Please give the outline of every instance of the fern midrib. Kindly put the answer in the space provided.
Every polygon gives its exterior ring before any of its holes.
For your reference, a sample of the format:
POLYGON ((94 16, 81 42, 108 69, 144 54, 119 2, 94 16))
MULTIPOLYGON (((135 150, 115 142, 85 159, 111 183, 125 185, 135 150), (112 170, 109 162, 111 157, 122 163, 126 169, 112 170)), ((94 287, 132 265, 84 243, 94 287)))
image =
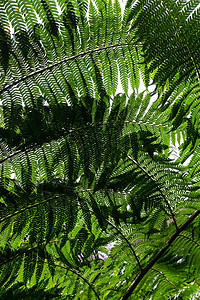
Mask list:
MULTIPOLYGON (((55 263, 53 264, 48 261, 44 261, 44 263, 48 264, 52 264, 50 265, 61 268, 71 272, 75 274, 79 277, 84 281, 86 282, 86 283, 91 289, 94 293, 98 300, 101 300, 98 294, 92 284, 83 276, 78 272, 75 270, 66 266, 65 266, 58 264, 55 263)), ((24 255, 24 253, 22 250, 19 254, 18 252, 17 255, 12 257, 8 260, 11 261, 17 258, 22 255, 24 255)), ((29 248, 26 253, 32 251, 37 247, 35 246, 36 247, 29 248)), ((54 242, 58 242, 54 240, 54 241, 47 242, 49 243, 47 244, 54 242)))
MULTIPOLYGON (((79 277, 84 281, 87 283, 87 284, 91 289, 94 293, 98 300, 101 300, 98 294, 91 283, 83 276, 75 270, 67 267, 65 266, 60 265, 55 263, 53 266, 61 268, 69 271, 75 274, 79 277)), ((44 263, 48 264, 49 263, 45 261, 44 263)))
POLYGON ((0 95, 6 91, 10 89, 20 83, 34 76, 42 73, 55 67, 72 60, 87 55, 109 49, 114 48, 133 45, 137 46, 139 44, 132 43, 128 42, 130 43, 124 43, 112 45, 107 46, 98 48, 96 49, 89 50, 85 52, 83 52, 73 56, 60 61, 49 66, 34 72, 33 72, 26 76, 18 80, 7 86, 1 90, 0 91, 0 95))
MULTIPOLYGON (((61 198, 67 195, 65 194, 61 194, 61 195, 53 197, 54 198, 47 199, 38 203, 33 204, 26 207, 11 214, 1 219, 0 220, 0 224, 5 221, 6 221, 11 218, 16 216, 17 215, 21 214, 26 211, 44 204, 61 198)), ((70 191, 74 191, 76 193, 81 193, 90 192, 94 191, 92 189, 76 190, 73 188, 72 187, 70 191)))
MULTIPOLYGON (((58 196, 50 199, 47 199, 41 202, 37 203, 34 204, 26 207, 18 211, 14 212, 14 213, 7 216, 1 219, 0 218, 0 223, 1 223, 8 220, 9 219, 16 216, 17 215, 22 213, 26 211, 27 210, 31 209, 44 204, 56 199, 59 199, 61 196, 58 196)), ((63 197, 63 194, 62 196, 63 197)))
MULTIPOLYGON (((60 139, 64 138, 69 135, 75 132, 92 127, 102 126, 113 123, 113 124, 117 123, 114 121, 112 121, 107 122, 100 122, 97 124, 94 123, 88 124, 78 128, 73 128, 59 136, 58 139, 53 139, 41 145, 42 144, 37 144, 25 149, 19 150, 11 154, 4 158, 0 159, 0 164, 1 164, 13 157, 23 152, 27 154, 28 153, 38 148, 39 147, 46 145, 51 142, 56 141, 57 141, 60 139)), ((155 127, 162 127, 167 128, 170 130, 172 127, 173 126, 161 124, 157 124, 149 122, 138 121, 134 120, 130 121, 127 121, 119 120, 125 124, 132 124, 145 125, 155 127)))
POLYGON ((154 268, 151 268, 152 270, 158 273, 163 277, 165 277, 163 278, 173 286, 177 288, 177 286, 166 277, 164 273, 154 268))
POLYGON ((199 247, 200 247, 200 244, 195 241, 195 240, 188 236, 183 234, 180 234, 181 237, 183 237, 188 240, 195 244, 199 247))
MULTIPOLYGON (((176 230, 178 230, 178 227, 175 219, 174 214, 170 205, 168 201, 161 188, 157 185, 157 188, 159 192, 163 198, 168 208, 173 220, 176 230)), ((130 160, 147 175, 151 180, 152 181, 156 183, 155 179, 143 168, 140 164, 129 156, 128 155, 129 160, 130 160)))
POLYGON ((141 273, 142 271, 142 267, 140 263, 139 258, 138 258, 136 253, 133 247, 129 241, 119 228, 117 227, 109 221, 106 222, 111 226, 120 234, 127 244, 128 245, 136 260, 140 270, 141 273))

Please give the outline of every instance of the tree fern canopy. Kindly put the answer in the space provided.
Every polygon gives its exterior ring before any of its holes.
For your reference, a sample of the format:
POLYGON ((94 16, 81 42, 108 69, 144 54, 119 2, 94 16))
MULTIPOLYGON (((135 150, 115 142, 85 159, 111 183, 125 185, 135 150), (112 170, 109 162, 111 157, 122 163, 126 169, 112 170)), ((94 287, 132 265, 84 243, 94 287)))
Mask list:
POLYGON ((169 299, 199 299, 200 287, 199 264, 200 248, 199 159, 200 155, 199 134, 200 54, 199 1, 149 0, 127 1, 124 11, 118 0, 2 0, 0 4, 0 269, 0 299, 169 299))

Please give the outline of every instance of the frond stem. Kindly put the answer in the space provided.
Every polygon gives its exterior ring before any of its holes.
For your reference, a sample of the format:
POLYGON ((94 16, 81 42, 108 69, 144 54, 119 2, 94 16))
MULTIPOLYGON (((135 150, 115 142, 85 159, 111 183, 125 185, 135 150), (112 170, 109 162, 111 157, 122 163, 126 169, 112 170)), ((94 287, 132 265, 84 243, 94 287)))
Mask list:
POLYGON ((13 213, 13 214, 7 216, 1 219, 0 218, 0 223, 1 223, 8 220, 9 219, 16 216, 17 215, 22 213, 27 210, 34 208, 38 206, 49 202, 58 198, 60 197, 53 197, 55 198, 48 199, 38 203, 36 203, 32 205, 26 207, 18 211, 13 213))
MULTIPOLYGON (((108 124, 112 122, 100 122, 97 124, 93 123, 85 125, 81 127, 77 128, 73 128, 71 129, 67 132, 65 132, 59 136, 57 140, 64 138, 68 135, 72 134, 74 132, 91 127, 107 125, 108 124)), ((25 149, 19 150, 1 159, 0 160, 0 164, 21 153, 28 153, 33 150, 40 146, 42 146, 39 144, 34 144, 36 145, 32 145, 29 149, 28 147, 25 149)), ((139 124, 145 125, 159 127, 171 128, 171 126, 160 124, 156 124, 148 122, 138 121, 134 120, 130 121, 126 120, 123 122, 126 124, 136 124, 141 125, 139 124)), ((53 139, 48 142, 45 143, 48 143, 53 141, 57 139, 53 139)), ((115 123, 113 120, 113 124, 115 124, 115 123)), ((44 145, 44 144, 42 145, 43 147, 44 145)), ((122 119, 121 121, 123 121, 122 119)))
MULTIPOLYGON (((166 198, 166 197, 162 191, 162 189, 157 185, 156 185, 158 190, 163 198, 168 208, 173 220, 174 224, 176 228, 177 231, 178 229, 178 227, 175 219, 174 214, 168 201, 166 198)), ((129 160, 131 160, 134 164, 138 166, 138 168, 144 172, 151 180, 152 181, 155 183, 157 183, 155 179, 141 166, 138 162, 133 159, 128 155, 129 160)))
MULTIPOLYGON (((24 150, 19 150, 15 152, 0 160, 0 163, 2 163, 15 156, 18 154, 22 153, 23 151, 24 150)), ((28 152, 32 150, 33 149, 29 150, 28 152)))
MULTIPOLYGON (((58 264, 54 264, 54 266, 67 270, 75 274, 79 277, 84 281, 86 282, 88 286, 89 286, 96 296, 98 300, 100 300, 100 298, 96 291, 92 285, 88 280, 75 270, 67 267, 65 266, 60 265, 58 264)), ((47 263, 49 262, 44 262, 47 263)))
POLYGON ((14 86, 36 75, 40 74, 57 66, 62 65, 62 64, 77 58, 97 52, 109 49, 123 46, 136 45, 135 43, 131 42, 128 43, 124 43, 107 46, 94 49, 83 52, 65 59, 55 63, 49 66, 34 72, 33 72, 26 76, 10 84, 1 90, 0 91, 0 95, 14 86))
POLYGON ((200 244, 196 241, 190 237, 183 234, 180 234, 180 236, 181 236, 195 244, 199 247, 200 247, 200 244))
POLYGON ((136 260, 140 270, 140 272, 142 272, 142 268, 139 260, 133 247, 129 241, 124 234, 120 231, 118 227, 117 227, 109 221, 106 222, 111 226, 121 235, 128 245, 131 250, 131 251, 133 254, 136 260))
POLYGON ((165 253, 171 245, 175 239, 179 236, 182 231, 185 230, 188 225, 200 214, 200 210, 196 210, 190 217, 186 219, 186 220, 178 229, 169 239, 167 242, 167 245, 156 253, 156 254, 150 261, 147 265, 142 271, 136 278, 128 289, 124 296, 120 299, 123 300, 127 300, 131 295, 135 289, 147 273, 155 264, 165 253))
POLYGON ((166 277, 164 273, 154 268, 150 268, 155 272, 158 273, 163 277, 164 277, 165 280, 175 287, 176 287, 175 284, 174 284, 166 277))
MULTIPOLYGON (((0 223, 1 223, 8 220, 9 219, 16 216, 17 215, 22 213, 26 211, 27 210, 31 209, 44 204, 49 202, 60 198, 66 196, 66 194, 61 194, 63 195, 59 195, 52 198, 48 199, 45 200, 34 204, 26 207, 20 210, 15 212, 12 214, 5 217, 1 219, 0 218, 0 223)), ((82 190, 76 191, 74 192, 80 193, 84 192, 93 191, 90 189, 85 189, 87 190, 82 190)))
MULTIPOLYGON (((96 296, 98 300, 101 300, 99 296, 96 291, 92 285, 88 280, 75 270, 67 267, 65 266, 64 266, 57 264, 52 264, 52 266, 55 265, 54 266, 62 268, 71 272, 75 274, 85 281, 89 286, 96 296)), ((18 253, 18 255, 9 260, 12 261, 10 260, 14 259, 20 255, 21 255, 25 254, 22 252, 20 253, 18 253)), ((36 247, 36 246, 30 249, 27 250, 29 251, 33 251, 36 247)), ((45 261, 44 262, 44 263, 49 264, 49 262, 45 261)))

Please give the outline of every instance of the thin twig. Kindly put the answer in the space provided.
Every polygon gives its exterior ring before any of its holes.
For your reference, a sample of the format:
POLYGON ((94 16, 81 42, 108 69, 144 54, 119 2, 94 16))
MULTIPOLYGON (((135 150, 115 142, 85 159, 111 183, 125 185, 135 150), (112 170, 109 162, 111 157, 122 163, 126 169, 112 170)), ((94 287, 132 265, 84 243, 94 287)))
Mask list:
POLYGON ((167 242, 167 246, 166 246, 157 252, 156 254, 150 261, 147 265, 142 271, 136 278, 131 285, 125 294, 121 299, 122 300, 127 300, 131 295, 135 289, 147 273, 155 264, 165 253, 171 245, 175 239, 179 236, 182 231, 185 230, 188 225, 200 214, 200 210, 196 210, 179 228, 178 226, 178 229, 170 238, 167 242))
MULTIPOLYGON (((158 190, 163 198, 168 208, 173 220, 174 224, 176 228, 177 231, 178 229, 178 227, 175 219, 174 214, 172 211, 171 207, 167 199, 166 200, 166 196, 163 193, 161 189, 158 185, 156 185, 158 190)), ((128 157, 129 159, 143 171, 151 180, 152 181, 155 183, 157 183, 155 179, 154 181, 154 178, 141 166, 140 165, 140 164, 129 156, 128 157)))
MULTIPOLYGON (((96 296, 98 300, 100 300, 100 298, 96 291, 92 285, 88 280, 75 270, 58 264, 51 264, 57 267, 59 267, 69 271, 75 274, 81 278, 87 283, 96 296)), ((22 250, 19 254, 18 252, 17 254, 14 258, 14 256, 8 260, 7 261, 7 262, 17 258, 18 256, 23 255, 24 255, 24 253, 22 250)), ((36 245, 35 247, 28 249, 27 252, 32 251, 38 247, 36 245)), ((48 264, 51 262, 44 261, 44 263, 48 264)), ((56 241, 54 241, 50 241, 50 242, 47 243, 54 242, 56 241)), ((2 260, 1 265, 3 265, 3 261, 2 260)))

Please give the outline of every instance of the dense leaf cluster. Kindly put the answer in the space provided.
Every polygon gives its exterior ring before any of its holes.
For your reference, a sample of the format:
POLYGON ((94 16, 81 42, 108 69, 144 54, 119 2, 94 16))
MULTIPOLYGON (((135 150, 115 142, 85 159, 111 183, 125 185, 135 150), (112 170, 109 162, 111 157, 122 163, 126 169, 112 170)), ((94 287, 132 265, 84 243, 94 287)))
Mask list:
POLYGON ((88 1, 80 0, 1 0, 0 8, 0 299, 172 299, 199 299, 200 246, 199 161, 199 120, 200 62, 199 1, 149 0, 128 1, 123 14, 119 1, 105 0, 88 1), (123 93, 117 94, 119 82, 123 93), (174 155, 174 146, 180 154, 174 155), (145 88, 141 93, 141 82, 145 88))

